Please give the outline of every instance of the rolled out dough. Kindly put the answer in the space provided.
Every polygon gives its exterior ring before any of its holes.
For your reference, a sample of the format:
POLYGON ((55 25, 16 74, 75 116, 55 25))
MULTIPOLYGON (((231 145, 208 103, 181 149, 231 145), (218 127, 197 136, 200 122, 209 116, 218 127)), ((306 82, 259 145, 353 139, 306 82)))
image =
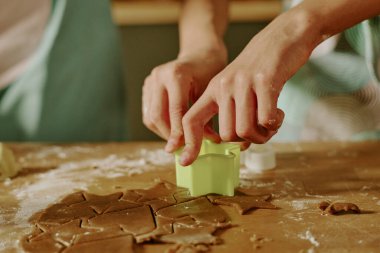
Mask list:
POLYGON ((15 158, 12 151, 6 146, 2 143, 0 143, 0 181, 5 180, 3 179, 9 178, 14 176, 19 172, 20 168, 20 167, 16 162, 15 158))
POLYGON ((124 192, 118 192, 102 196, 84 192, 77 192, 67 196, 58 203, 54 204, 43 210, 30 221, 34 224, 34 229, 31 234, 27 235, 21 240, 21 244, 26 252, 55 252, 59 253, 74 252, 114 252, 119 248, 123 250, 118 252, 133 252, 134 247, 143 250, 143 244, 151 242, 160 243, 179 244, 171 252, 203 252, 208 250, 211 246, 222 242, 215 231, 229 228, 231 224, 230 217, 219 205, 233 206, 242 214, 251 209, 264 208, 274 209, 276 207, 269 203, 270 196, 250 196, 240 192, 234 197, 228 197, 216 195, 208 196, 191 197, 188 190, 165 181, 159 183, 148 189, 135 189, 124 192), (198 249, 197 245, 205 245, 198 249))

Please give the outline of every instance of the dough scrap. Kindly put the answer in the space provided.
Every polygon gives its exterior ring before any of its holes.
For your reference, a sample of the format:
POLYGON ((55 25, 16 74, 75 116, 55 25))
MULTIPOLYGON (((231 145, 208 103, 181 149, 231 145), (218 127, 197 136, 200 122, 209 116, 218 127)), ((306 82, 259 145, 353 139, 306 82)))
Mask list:
POLYGON ((345 214, 349 213, 360 214, 361 212, 360 208, 355 204, 351 203, 335 202, 326 201, 322 201, 319 205, 319 207, 322 211, 322 214, 325 215, 334 215, 345 214))
POLYGON ((140 245, 147 242, 172 243, 177 245, 169 252, 203 252, 208 251, 210 245, 221 243, 220 239, 214 232, 230 227, 230 219, 226 212, 217 205, 232 205, 242 214, 253 208, 275 208, 269 201, 269 196, 251 196, 240 193, 234 197, 227 197, 214 195, 195 197, 191 197, 188 190, 176 186, 168 182, 161 182, 148 189, 138 189, 101 196, 85 192, 78 192, 68 195, 59 202, 50 206, 41 212, 34 215, 31 221, 35 226, 33 231, 21 240, 23 249, 28 252, 131 252, 140 245))

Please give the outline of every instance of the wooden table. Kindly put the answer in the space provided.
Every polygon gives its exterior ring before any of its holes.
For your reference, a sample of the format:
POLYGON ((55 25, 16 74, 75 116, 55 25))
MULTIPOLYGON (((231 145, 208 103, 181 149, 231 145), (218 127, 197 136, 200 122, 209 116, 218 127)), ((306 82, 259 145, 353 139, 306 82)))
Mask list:
MULTIPOLYGON (((278 167, 263 174, 252 174, 243 173, 240 185, 257 194, 271 193, 274 197, 273 202, 280 210, 255 210, 241 217, 230 207, 222 207, 230 216, 235 226, 220 233, 224 243, 213 247, 214 252, 380 252, 380 142, 360 143, 276 144, 278 167), (363 214, 358 215, 322 216, 317 204, 323 200, 341 200, 355 203, 363 210, 363 214), (267 238, 259 244, 251 239, 255 237, 267 238)), ((162 151, 163 143, 114 143, 105 144, 52 145, 42 144, 15 144, 11 145, 24 169, 20 175, 13 179, 0 183, 0 252, 16 252, 18 248, 16 241, 32 229, 27 219, 37 211, 57 201, 62 197, 79 189, 87 190, 93 193, 104 194, 127 189, 145 188, 152 185, 159 179, 175 182, 174 166, 170 158, 162 151)), ((164 252, 169 245, 146 245, 144 252, 164 252)))
MULTIPOLYGON (((120 0, 114 0, 112 3, 112 15, 114 20, 117 25, 146 25, 169 24, 177 23, 181 7, 181 1, 167 1, 145 0, 132 0, 128 1, 120 0)), ((278 0, 246 0, 242 1, 229 1, 229 20, 232 22, 258 22, 269 21, 279 15, 283 9, 282 2, 278 0)))

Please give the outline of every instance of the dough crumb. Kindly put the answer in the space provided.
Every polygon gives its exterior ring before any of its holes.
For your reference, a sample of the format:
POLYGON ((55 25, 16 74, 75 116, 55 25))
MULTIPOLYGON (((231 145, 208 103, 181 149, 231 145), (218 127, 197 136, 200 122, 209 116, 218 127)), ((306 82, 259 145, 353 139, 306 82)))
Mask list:
POLYGON ((352 213, 356 214, 360 214, 361 212, 360 208, 355 204, 351 203, 337 202, 325 201, 323 201, 319 203, 319 207, 322 211, 322 215, 334 215, 352 213))

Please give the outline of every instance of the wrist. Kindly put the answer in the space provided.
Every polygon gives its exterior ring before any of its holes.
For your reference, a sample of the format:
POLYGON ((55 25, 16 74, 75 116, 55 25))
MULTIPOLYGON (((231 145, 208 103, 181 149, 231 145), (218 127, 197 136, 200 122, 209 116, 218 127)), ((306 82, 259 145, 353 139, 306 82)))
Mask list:
POLYGON ((213 60, 213 61, 217 60, 225 65, 227 64, 227 49, 223 41, 221 40, 215 40, 213 43, 209 43, 201 45, 195 45, 181 48, 177 58, 181 60, 189 60, 198 59, 203 61, 204 60, 213 60))
POLYGON ((284 23, 286 27, 284 28, 291 32, 290 33, 289 36, 295 41, 301 42, 305 46, 305 50, 312 52, 318 45, 333 34, 325 34, 324 28, 323 19, 319 17, 318 12, 312 11, 314 10, 302 4, 300 4, 287 12, 283 13, 279 18, 281 18, 280 22, 284 23))

